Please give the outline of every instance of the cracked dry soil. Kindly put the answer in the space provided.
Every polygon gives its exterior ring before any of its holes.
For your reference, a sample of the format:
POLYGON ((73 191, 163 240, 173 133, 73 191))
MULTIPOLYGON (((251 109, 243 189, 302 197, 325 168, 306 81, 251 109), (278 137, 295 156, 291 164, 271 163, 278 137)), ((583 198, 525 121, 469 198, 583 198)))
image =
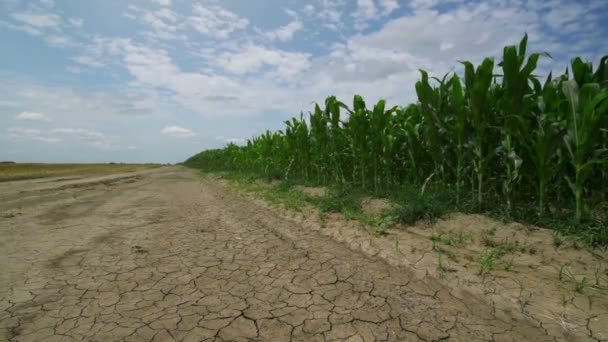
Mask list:
POLYGON ((315 232, 304 229, 255 203, 199 178, 194 172, 178 167, 164 167, 152 171, 106 177, 101 181, 91 178, 76 181, 12 182, 0 186, 0 250, 0 340, 23 341, 415 341, 451 340, 458 341, 490 340, 533 341, 555 340, 542 328, 527 319, 496 310, 480 298, 462 291, 456 293, 431 280, 416 279, 408 269, 391 266, 380 260, 369 258, 315 232))

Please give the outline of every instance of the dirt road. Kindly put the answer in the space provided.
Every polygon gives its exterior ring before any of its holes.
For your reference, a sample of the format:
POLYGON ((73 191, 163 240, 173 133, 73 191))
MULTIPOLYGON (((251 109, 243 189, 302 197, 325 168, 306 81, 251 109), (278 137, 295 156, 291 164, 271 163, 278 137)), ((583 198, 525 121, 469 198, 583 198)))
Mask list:
POLYGON ((156 170, 98 178, 51 179, 0 184, 0 340, 23 341, 174 341, 335 341, 406 341, 447 339, 457 341, 490 340, 537 341, 552 340, 541 326, 504 312, 497 312, 476 296, 450 292, 434 281, 416 279, 407 269, 394 267, 352 251, 343 245, 304 229, 296 223, 274 215, 255 203, 199 178, 192 171, 177 167, 165 167, 156 170))

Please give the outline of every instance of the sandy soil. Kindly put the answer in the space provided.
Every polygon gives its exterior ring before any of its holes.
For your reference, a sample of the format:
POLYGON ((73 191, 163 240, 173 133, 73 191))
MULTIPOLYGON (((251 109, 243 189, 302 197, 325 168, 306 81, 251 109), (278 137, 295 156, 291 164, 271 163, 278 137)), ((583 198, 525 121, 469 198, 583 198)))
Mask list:
POLYGON ((23 341, 174 341, 335 341, 416 341, 449 340, 460 341, 540 341, 578 339, 576 335, 545 329, 542 324, 517 311, 504 310, 471 292, 446 286, 431 277, 420 278, 413 268, 389 264, 382 258, 370 257, 309 228, 304 221, 290 218, 260 202, 229 191, 220 182, 202 181, 192 171, 177 167, 165 167, 133 174, 43 182, 13 182, 0 187, 0 329, 0 340, 23 341))

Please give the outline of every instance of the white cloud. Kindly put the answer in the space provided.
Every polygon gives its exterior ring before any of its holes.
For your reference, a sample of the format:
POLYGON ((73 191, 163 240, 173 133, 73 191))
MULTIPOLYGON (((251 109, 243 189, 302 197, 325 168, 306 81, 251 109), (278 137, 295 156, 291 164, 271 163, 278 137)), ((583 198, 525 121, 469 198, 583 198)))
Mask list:
POLYGON ((42 113, 25 111, 20 113, 15 117, 16 120, 29 121, 51 121, 49 117, 42 113))
POLYGON ((272 41, 277 40, 284 42, 292 40, 295 33, 303 28, 303 24, 300 20, 296 18, 296 19, 292 21, 286 25, 280 27, 276 30, 265 33, 265 36, 272 41))
POLYGON ((380 0, 379 4, 381 8, 381 10, 377 7, 374 0, 357 0, 357 7, 353 15, 355 21, 354 28, 357 30, 362 30, 368 28, 370 21, 375 21, 382 17, 390 14, 395 10, 399 8, 399 3, 395 0, 380 0))
POLYGON ((265 66, 270 66, 275 68, 279 76, 286 78, 293 76, 302 72, 310 67, 309 54, 299 53, 267 48, 252 44, 250 44, 235 52, 226 52, 219 55, 217 62, 224 70, 236 74, 243 74, 256 72, 265 66))
POLYGON ((170 0, 152 0, 161 6, 171 6, 172 1, 170 0))
POLYGON ((162 134, 167 136, 179 138, 186 138, 195 136, 195 133, 189 129, 177 126, 165 126, 161 131, 162 134))
POLYGON ((383 9, 383 14, 386 15, 391 13, 399 8, 400 8, 400 6, 397 0, 380 0, 380 5, 383 9))
POLYGON ((104 134, 100 132, 92 130, 81 128, 58 128, 50 130, 52 134, 64 136, 70 136, 74 137, 79 140, 92 146, 101 149, 109 149, 118 147, 112 143, 111 139, 104 134))
POLYGON ((78 28, 82 27, 83 23, 83 19, 77 18, 69 18, 68 21, 71 26, 78 28))
POLYGON ((72 60, 80 64, 81 64, 93 67, 101 67, 105 65, 94 58, 90 56, 83 55, 72 58, 72 60))
POLYGON ((584 13, 588 11, 587 5, 580 4, 575 2, 573 2, 566 4, 561 5, 563 6, 554 7, 546 14, 545 18, 547 22, 552 28, 557 29, 571 22, 580 20, 584 13))
POLYGON ((57 28, 61 25, 61 21, 60 17, 54 14, 46 14, 24 13, 14 13, 12 16, 15 20, 36 28, 57 28))
POLYGON ((304 8, 304 10, 303 10, 306 15, 310 15, 309 16, 314 14, 316 10, 314 6, 311 4, 307 4, 304 8))
POLYGON ((377 9, 375 5, 373 0, 357 0, 357 8, 353 15, 356 18, 365 20, 374 19, 377 15, 377 9))
POLYGON ((73 40, 72 38, 66 35, 56 34, 52 34, 45 37, 44 38, 44 39, 49 45, 61 47, 64 46, 73 46, 77 45, 73 40))
POLYGON ((162 8, 158 10, 153 12, 150 11, 146 12, 145 11, 142 20, 152 28, 154 32, 148 34, 155 38, 164 39, 177 39, 183 37, 177 34, 179 27, 173 23, 177 20, 177 16, 174 12, 167 8, 162 8))
POLYGON ((12 127, 7 129, 9 139, 17 141, 35 141, 47 143, 56 143, 62 141, 59 138, 46 135, 41 130, 37 129, 26 128, 18 127, 12 127))
POLYGON ((191 27, 195 29, 197 32, 211 36, 220 39, 227 39, 233 31, 245 29, 249 25, 249 21, 230 11, 218 5, 213 5, 205 6, 199 3, 195 3, 192 8, 192 12, 196 15, 188 17, 187 21, 191 27))

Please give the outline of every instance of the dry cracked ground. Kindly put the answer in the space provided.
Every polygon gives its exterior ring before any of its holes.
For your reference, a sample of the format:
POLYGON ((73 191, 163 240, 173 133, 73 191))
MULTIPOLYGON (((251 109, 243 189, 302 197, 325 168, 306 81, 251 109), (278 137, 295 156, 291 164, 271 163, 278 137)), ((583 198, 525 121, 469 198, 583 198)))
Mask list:
POLYGON ((295 222, 278 216, 259 205, 199 177, 192 171, 178 167, 165 167, 149 171, 100 177, 23 181, 0 184, 0 269, 0 340, 20 341, 418 341, 452 340, 457 341, 536 341, 568 339, 568 333, 551 337, 543 327, 522 317, 495 309, 480 298, 463 291, 451 291, 431 279, 422 280, 413 276, 410 270, 389 265, 381 260, 370 258, 318 233, 304 229, 295 222))

